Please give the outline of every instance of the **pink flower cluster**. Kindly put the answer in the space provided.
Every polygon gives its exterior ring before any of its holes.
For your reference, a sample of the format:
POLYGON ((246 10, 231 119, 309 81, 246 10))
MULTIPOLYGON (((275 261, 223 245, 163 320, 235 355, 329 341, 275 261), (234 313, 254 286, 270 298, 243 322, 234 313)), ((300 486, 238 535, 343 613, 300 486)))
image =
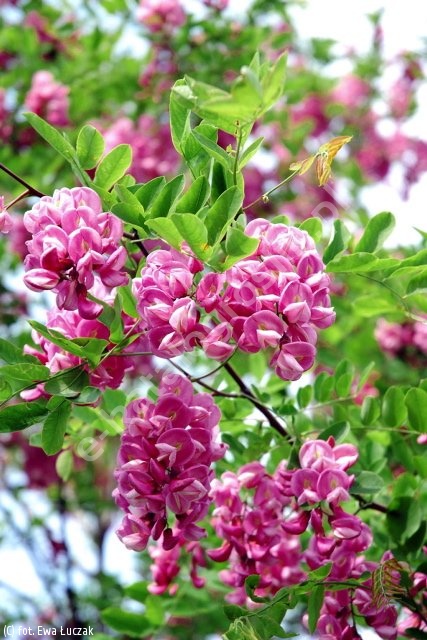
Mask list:
MULTIPOLYGON (((227 599, 242 605, 246 600, 244 585, 245 578, 253 573, 261 577, 256 593, 261 596, 275 593, 282 587, 305 579, 301 567, 303 561, 313 570, 331 562, 333 568, 327 580, 338 581, 359 577, 366 571, 372 571, 377 565, 365 560, 361 553, 369 548, 373 538, 370 529, 358 516, 346 512, 342 505, 349 497, 349 492, 354 476, 348 475, 347 470, 357 461, 357 448, 349 444, 337 445, 331 437, 327 442, 319 440, 309 441, 302 446, 299 453, 300 469, 288 470, 282 462, 273 474, 269 474, 261 463, 255 462, 244 466, 236 473, 226 472, 221 479, 213 482, 211 494, 216 505, 212 522, 217 535, 224 541, 220 548, 207 552, 214 561, 229 561, 229 568, 220 573, 222 581, 235 588, 227 599), (300 536, 310 527, 311 536, 308 547, 303 551, 300 536)), ((356 639, 351 622, 351 592, 344 591, 327 591, 317 629, 323 640, 356 639)), ((392 606, 379 611, 372 604, 372 596, 369 590, 358 589, 353 601, 370 626, 383 638, 395 639, 396 610, 392 606)))
POLYGON ((264 596, 277 592, 281 587, 297 583, 304 579, 304 573, 301 567, 301 556, 302 550, 299 536, 286 531, 283 526, 283 513, 290 501, 288 496, 282 491, 280 476, 277 471, 271 476, 260 462, 252 462, 242 467, 237 473, 227 472, 222 475, 221 480, 213 480, 211 493, 215 506, 212 519, 212 524, 218 537, 225 542, 218 548, 207 552, 212 560, 220 562, 229 561, 229 567, 219 573, 220 577, 225 584, 233 588, 233 592, 226 597, 229 601, 241 604, 246 602, 244 583, 248 575, 257 574, 260 578, 257 594, 264 596))
POLYGON ((252 353, 269 348, 273 350, 271 365, 284 380, 296 380, 314 363, 317 335, 315 328, 325 328, 334 322, 335 314, 330 306, 329 291, 330 278, 324 272, 324 265, 310 236, 304 231, 281 224, 273 224, 265 220, 253 220, 246 228, 246 235, 259 239, 258 249, 252 256, 237 263, 223 274, 207 273, 196 283, 195 274, 203 270, 203 263, 172 249, 155 251, 149 255, 140 279, 134 281, 134 291, 139 312, 146 325, 148 338, 154 355, 170 358, 191 350, 200 345, 208 357, 219 360, 228 358, 236 348, 252 353), (200 323, 202 309, 210 323, 200 323))
POLYGON ((194 394, 192 384, 182 376, 168 374, 163 377, 159 386, 159 397, 156 403, 146 399, 136 399, 127 406, 124 418, 125 428, 118 456, 118 464, 115 474, 118 486, 113 493, 117 504, 126 514, 117 533, 122 542, 130 549, 139 551, 145 548, 150 538, 157 540, 163 535, 163 548, 167 550, 176 546, 182 537, 188 541, 196 541, 205 535, 205 530, 195 524, 206 516, 211 502, 209 494, 213 473, 211 466, 214 461, 223 457, 226 447, 219 442, 218 424, 221 413, 207 393, 194 394), (175 522, 171 524, 171 513, 175 522))
POLYGON ((55 191, 52 197, 44 195, 24 216, 25 227, 32 234, 32 238, 27 244, 28 254, 24 262, 26 273, 24 279, 27 286, 34 291, 52 290, 57 293, 57 305, 60 309, 73 310, 77 309, 82 318, 89 319, 96 317, 103 309, 100 305, 88 299, 88 294, 98 282, 108 289, 128 283, 128 276, 123 270, 127 255, 124 247, 120 245, 123 229, 121 221, 111 213, 102 211, 101 200, 95 191, 85 187, 78 187, 71 189, 63 188, 55 191))
MULTIPOLYGON (((108 327, 96 319, 83 319, 77 311, 59 310, 55 308, 48 312, 46 326, 60 333, 69 339, 80 338, 96 338, 108 341, 110 333, 108 327)), ((90 372, 88 368, 90 385, 94 386, 100 389, 119 387, 123 380, 125 374, 129 371, 133 371, 134 365, 131 351, 136 348, 145 349, 139 339, 128 348, 129 357, 122 352, 121 356, 110 355, 100 365, 90 372)), ((24 351, 38 358, 42 364, 47 366, 53 374, 76 366, 82 363, 81 358, 68 352, 33 330, 32 335, 33 341, 41 350, 25 345, 24 351)), ((23 392, 22 396, 27 400, 33 400, 44 394, 44 384, 39 384, 35 389, 23 392)), ((124 331, 131 335, 135 320, 123 314, 124 331)))
POLYGON ((131 119, 124 117, 119 118, 109 127, 103 131, 107 151, 122 143, 129 144, 132 148, 132 163, 130 171, 138 182, 146 182, 160 175, 171 175, 178 167, 180 160, 171 142, 169 124, 161 124, 153 117, 149 115, 142 115, 135 124, 131 119))
POLYGON ((68 108, 69 110, 69 99, 68 101, 69 87, 56 82, 51 72, 40 70, 33 75, 31 87, 25 98, 25 105, 26 109, 42 117, 54 126, 67 126, 69 123, 68 108))
POLYGON ((179 1, 180 0, 141 0, 137 13, 137 19, 149 29, 153 33, 164 31, 168 32, 183 25, 186 20, 186 15, 179 1))
POLYGON ((420 360, 425 361, 427 354, 427 321, 422 321, 398 323, 393 323, 389 322, 384 319, 380 319, 377 324, 375 331, 375 336, 381 349, 388 355, 394 357, 399 358, 405 361, 409 364, 420 364, 420 360))
POLYGON ((148 590, 155 595, 159 595, 168 591, 170 595, 174 595, 178 589, 178 585, 173 581, 180 572, 181 568, 179 562, 180 557, 183 551, 191 558, 190 575, 192 583, 195 588, 201 588, 205 586, 205 579, 198 575, 198 569, 207 567, 207 562, 206 555, 199 542, 195 541, 188 542, 179 532, 177 536, 178 543, 170 549, 164 549, 162 539, 158 540, 156 545, 152 545, 148 547, 149 554, 153 561, 150 569, 152 576, 152 581, 148 587, 148 590))

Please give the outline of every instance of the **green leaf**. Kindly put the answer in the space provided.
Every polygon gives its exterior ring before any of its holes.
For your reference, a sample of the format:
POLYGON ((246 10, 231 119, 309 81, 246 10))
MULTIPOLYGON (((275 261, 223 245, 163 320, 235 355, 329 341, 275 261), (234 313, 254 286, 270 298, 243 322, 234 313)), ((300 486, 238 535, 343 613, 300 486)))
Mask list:
POLYGON ((308 573, 308 579, 311 581, 318 581, 326 579, 330 574, 332 570, 333 566, 333 562, 329 562, 308 573))
POLYGON ((106 155, 104 157, 97 167, 94 180, 94 184, 108 191, 119 179, 123 177, 130 166, 132 162, 132 150, 129 144, 120 144, 114 148, 106 155))
POLYGON ((24 354, 21 349, 17 347, 12 343, 6 340, 0 338, 0 359, 9 364, 29 363, 36 364, 40 364, 40 361, 36 357, 29 355, 24 354))
POLYGON ((313 389, 311 385, 307 385, 298 389, 297 394, 297 401, 300 408, 305 408, 310 404, 312 397, 313 393, 313 389))
POLYGON ((350 492, 355 495, 362 495, 367 494, 371 495, 381 491, 384 486, 384 482, 382 478, 378 475, 372 472, 368 471, 363 471, 356 475, 356 479, 351 487, 350 492))
POLYGON ((38 422, 48 413, 47 404, 46 402, 38 401, 32 401, 34 402, 23 403, 6 407, 0 410, 0 432, 3 433, 22 430, 38 422))
POLYGON ((75 161, 76 155, 73 147, 69 141, 58 131, 52 126, 40 117, 34 113, 27 112, 24 115, 29 123, 39 134, 43 138, 47 141, 49 145, 53 148, 69 162, 71 163, 75 161))
POLYGON ((108 607, 101 612, 101 619, 113 629, 121 633, 137 638, 144 638, 153 634, 155 630, 142 613, 141 614, 125 611, 117 607, 108 607))
POLYGON ((59 452, 62 447, 68 419, 71 412, 71 402, 63 398, 55 397, 48 401, 49 413, 43 425, 41 439, 43 449, 47 455, 53 455, 59 452))
POLYGON ((3 377, 10 381, 16 381, 20 383, 25 382, 27 383, 43 381, 47 379, 50 374, 50 370, 46 367, 40 364, 28 364, 20 363, 22 364, 6 365, 0 368, 0 377, 3 377))
POLYGON ((259 137, 251 144, 245 149, 239 159, 238 166, 239 171, 241 171, 257 152, 264 141, 264 137, 259 137))
POLYGON ((205 176, 199 176, 193 183, 186 193, 178 200, 175 209, 176 213, 197 213, 204 205, 209 197, 210 189, 209 183, 205 176))
POLYGON ((178 89, 181 87, 186 87, 186 83, 184 79, 181 79, 176 82, 172 88, 170 96, 169 115, 170 113, 170 125, 172 141, 175 148, 180 155, 184 155, 183 150, 183 146, 191 131, 190 122, 190 115, 191 111, 189 107, 184 104, 178 97, 178 89))
POLYGON ((358 297, 353 303, 354 310, 357 315, 365 318, 374 317, 380 315, 384 315, 396 312, 396 298, 390 293, 388 291, 382 290, 380 294, 378 292, 358 297))
POLYGON ((320 614, 320 611, 323 604, 325 589, 324 585, 318 585, 314 586, 309 595, 308 600, 308 624, 309 632, 313 634, 316 629, 320 614))
POLYGON ((334 389, 334 385, 335 381, 333 376, 332 376, 326 372, 321 372, 316 378, 314 385, 314 395, 316 399, 320 402, 324 402, 329 401, 331 397, 334 389))
POLYGON ((151 219, 168 216, 173 210, 173 206, 182 191, 184 187, 185 180, 183 175, 178 175, 165 185, 146 210, 146 217, 151 219))
POLYGON ((213 246, 222 240, 228 227, 236 216, 242 206, 243 195, 237 187, 232 187, 221 194, 210 209, 208 211, 205 219, 205 223, 207 230, 208 243, 213 246))
POLYGON ((132 292, 132 288, 130 284, 128 284, 117 288, 117 296, 120 302, 122 310, 131 317, 136 319, 140 317, 136 307, 136 302, 132 292))
POLYGON ((94 127, 88 124, 83 126, 79 132, 76 143, 77 156, 81 166, 84 169, 91 169, 95 167, 100 159, 104 151, 105 143, 104 139, 100 132, 94 127))
POLYGON ((259 239, 247 236, 244 232, 237 228, 230 228, 227 234, 225 248, 227 255, 239 259, 244 258, 255 252, 259 244, 259 239))
POLYGON ((336 377, 335 388, 338 397, 343 398, 349 395, 352 386, 353 380, 353 372, 347 372, 338 377, 336 377))
POLYGON ((138 200, 146 211, 150 205, 154 200, 166 183, 165 177, 159 176, 146 183, 142 185, 138 184, 130 188, 131 192, 134 193, 138 200))
POLYGON ((373 425, 380 415, 380 407, 378 399, 374 397, 370 396, 366 396, 363 401, 361 409, 361 420, 363 425, 373 425))
POLYGON ((206 259, 210 256, 212 249, 209 247, 208 242, 207 230, 203 222, 194 214, 173 214, 172 219, 178 231, 190 247, 196 256, 202 260, 206 259))
POLYGON ((61 452, 57 458, 55 465, 56 471, 58 475, 62 480, 66 482, 70 477, 73 470, 74 461, 73 460, 73 452, 69 449, 61 452))
POLYGON ((224 149, 208 138, 197 132, 193 131, 194 137, 207 152, 213 158, 228 170, 232 171, 233 164, 234 160, 224 149))
POLYGON ((373 255, 368 253, 354 253, 354 254, 342 256, 331 261, 327 265, 327 271, 335 273, 356 272, 367 272, 388 269, 399 263, 397 259, 390 258, 380 259, 373 255))
POLYGON ((269 67, 267 72, 262 79, 262 84, 263 100, 264 106, 263 111, 265 111, 272 107, 283 94, 285 86, 287 59, 287 53, 284 53, 279 56, 272 67, 269 67))
POLYGON ((121 201, 112 206, 112 212, 126 222, 135 226, 140 227, 144 220, 144 208, 134 193, 129 189, 117 183, 114 190, 121 201))
POLYGON ((358 252, 365 252, 372 253, 381 248, 384 242, 392 231, 395 225, 395 217, 389 212, 382 212, 370 219, 362 236, 355 249, 358 252))
POLYGON ((402 389, 395 386, 393 386, 388 388, 383 398, 382 405, 382 418, 386 426, 393 427, 399 427, 405 424, 407 417, 407 412, 405 404, 405 395, 402 389))
POLYGON ((415 430, 421 433, 425 433, 427 429, 427 392, 420 388, 411 388, 407 393, 405 397, 405 403, 408 410, 408 414, 410 426, 415 430))
POLYGON ((302 222, 299 226, 300 229, 305 231, 313 238, 315 242, 320 242, 322 238, 323 233, 323 229, 322 224, 320 219, 316 217, 312 217, 314 218, 309 218, 302 222))
POLYGON ((323 258, 324 263, 327 264, 332 260, 340 253, 346 249, 349 240, 351 236, 350 234, 341 220, 334 220, 334 234, 332 239, 325 251, 323 258))
POLYGON ((183 242, 183 238, 177 229, 176 225, 171 218, 162 217, 146 221, 146 226, 173 247, 179 250, 183 242))
POLYGON ((224 605, 224 611, 226 615, 229 620, 234 620, 240 617, 247 615, 247 610, 240 606, 232 604, 226 604, 228 605, 224 605))
POLYGON ((89 377, 87 372, 78 367, 70 369, 66 369, 60 372, 46 382, 44 387, 46 392, 55 396, 60 396, 73 398, 78 396, 83 389, 89 385, 89 377))
POLYGON ((11 386, 10 385, 7 381, 1 378, 0 379, 0 403, 3 403, 13 397, 14 393, 11 386))
POLYGON ((322 431, 321 431, 317 437, 322 440, 327 440, 331 435, 337 441, 343 438, 348 434, 350 430, 350 424, 346 421, 341 421, 333 424, 322 431))

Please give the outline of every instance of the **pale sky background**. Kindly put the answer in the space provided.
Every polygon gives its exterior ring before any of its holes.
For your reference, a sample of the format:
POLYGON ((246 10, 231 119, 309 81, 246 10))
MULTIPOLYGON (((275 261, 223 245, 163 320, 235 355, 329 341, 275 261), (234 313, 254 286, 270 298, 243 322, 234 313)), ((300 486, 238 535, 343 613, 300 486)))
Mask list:
MULTIPOLYGON (((342 0, 309 0, 304 8, 294 7, 292 12, 296 19, 297 30, 302 38, 318 37, 323 38, 333 38, 344 47, 353 46, 362 52, 369 46, 372 28, 365 15, 384 7, 383 25, 385 38, 384 44, 387 57, 392 57, 404 49, 413 49, 420 46, 427 33, 427 2, 420 0, 358 0, 354 2, 342 0)), ((364 202, 372 215, 383 210, 390 210, 397 216, 398 224, 392 239, 401 242, 403 237, 408 242, 417 241, 419 236, 411 227, 417 226, 427 231, 426 212, 427 180, 426 176, 411 189, 409 200, 405 203, 398 197, 392 184, 375 185, 365 190, 364 202)), ((0 553, 0 565, 2 569, 1 580, 35 598, 40 594, 40 584, 24 551, 4 543, 0 553)), ((134 554, 126 550, 111 531, 106 544, 106 570, 119 576, 123 582, 128 584, 138 578, 132 566, 134 554)), ((70 518, 68 532, 74 554, 82 564, 88 567, 94 567, 94 557, 86 542, 79 523, 70 518)), ((423 113, 412 119, 406 128, 406 133, 427 139, 427 85, 420 92, 423 113)), ((29 502, 42 516, 46 508, 44 501, 34 499, 34 492, 30 492, 29 502)), ((246 0, 231 0, 229 12, 242 12, 247 4, 246 0)), ((183 0, 185 8, 195 6, 194 0, 183 0)), ((364 632, 363 638, 376 638, 375 634, 364 632)), ((75 578, 78 583, 82 579, 76 574, 75 578)), ((22 621, 34 625, 34 620, 22 621)), ((57 526, 53 518, 52 526, 57 526)))

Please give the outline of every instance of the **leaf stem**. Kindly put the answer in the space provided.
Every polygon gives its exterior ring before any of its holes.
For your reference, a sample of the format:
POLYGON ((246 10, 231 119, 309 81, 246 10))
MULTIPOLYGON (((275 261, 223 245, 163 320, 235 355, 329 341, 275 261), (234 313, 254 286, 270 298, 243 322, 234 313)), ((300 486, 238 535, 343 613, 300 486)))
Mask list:
POLYGON ((249 204, 243 207, 243 212, 250 208, 257 203, 261 201, 268 202, 269 196, 274 192, 283 186, 288 182, 296 175, 298 174, 298 170, 295 170, 288 176, 278 184, 260 196, 255 200, 249 204))

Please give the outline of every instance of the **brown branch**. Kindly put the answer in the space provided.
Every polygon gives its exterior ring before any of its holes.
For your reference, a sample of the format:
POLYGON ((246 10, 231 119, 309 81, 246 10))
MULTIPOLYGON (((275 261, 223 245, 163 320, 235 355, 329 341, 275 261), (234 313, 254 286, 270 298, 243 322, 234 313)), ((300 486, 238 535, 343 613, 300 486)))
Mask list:
POLYGON ((252 403, 267 419, 270 425, 282 436, 289 442, 291 442, 292 438, 270 410, 258 401, 256 397, 238 374, 233 368, 230 363, 226 362, 224 368, 236 383, 244 394, 252 403))
POLYGON ((46 194, 38 190, 33 187, 23 179, 14 172, 7 167, 7 166, 0 162, 0 169, 11 177, 16 181, 26 188, 28 195, 34 195, 32 196, 42 197, 46 195, 46 194))

